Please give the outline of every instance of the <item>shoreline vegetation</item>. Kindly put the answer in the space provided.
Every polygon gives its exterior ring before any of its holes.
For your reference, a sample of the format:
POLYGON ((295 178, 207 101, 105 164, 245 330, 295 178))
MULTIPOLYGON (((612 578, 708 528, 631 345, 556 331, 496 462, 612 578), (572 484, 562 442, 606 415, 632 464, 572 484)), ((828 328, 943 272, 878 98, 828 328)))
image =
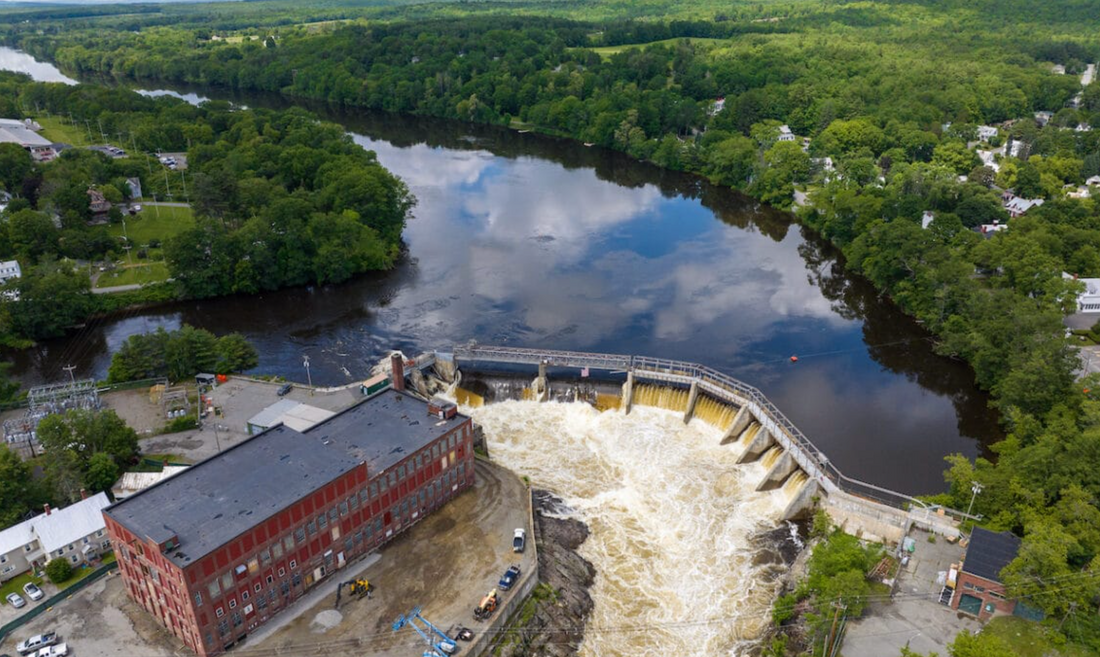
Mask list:
POLYGON ((868 2, 816 5, 800 2, 764 7, 736 4, 731 12, 702 0, 690 4, 707 21, 630 21, 639 14, 606 1, 589 8, 554 6, 548 19, 529 3, 443 3, 354 13, 389 19, 314 26, 314 20, 276 2, 283 24, 222 6, 212 19, 183 13, 173 26, 157 18, 100 14, 34 29, 0 25, 0 40, 78 73, 281 93, 292 98, 420 115, 541 130, 625 152, 669 169, 692 172, 781 208, 792 208, 798 191, 807 201, 795 210, 801 222, 839 247, 849 267, 938 337, 937 353, 968 361, 979 386, 991 392, 1010 435, 993 448, 998 461, 948 456, 947 490, 934 501, 981 514, 988 529, 1013 531, 1024 538, 1019 555, 1001 574, 1009 593, 1044 611, 1058 637, 1100 650, 1100 509, 1100 475, 1094 465, 1100 450, 1100 406, 1096 376, 1077 381, 1078 360, 1061 323, 1084 286, 1062 273, 1100 277, 1100 205, 1080 189, 1100 168, 1100 83, 1083 84, 1081 74, 1100 58, 1093 11, 1087 1, 1036 5, 1019 0, 868 2), (1022 212, 1008 208, 1013 198, 1043 200, 1022 212), (226 39, 252 30, 263 38, 226 39))

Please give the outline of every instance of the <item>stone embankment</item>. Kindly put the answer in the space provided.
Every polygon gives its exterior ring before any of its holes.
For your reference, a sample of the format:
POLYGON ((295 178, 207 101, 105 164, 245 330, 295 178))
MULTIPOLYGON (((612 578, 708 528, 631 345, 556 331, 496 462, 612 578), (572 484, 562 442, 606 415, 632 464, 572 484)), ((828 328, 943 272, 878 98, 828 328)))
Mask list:
POLYGON ((536 490, 534 494, 535 513, 534 520, 539 562, 540 582, 501 638, 499 655, 503 657, 518 657, 532 655, 563 657, 576 654, 584 636, 585 625, 593 607, 589 591, 595 576, 595 568, 577 552, 590 533, 587 526, 576 519, 560 517, 566 509, 561 500, 546 491, 536 490))

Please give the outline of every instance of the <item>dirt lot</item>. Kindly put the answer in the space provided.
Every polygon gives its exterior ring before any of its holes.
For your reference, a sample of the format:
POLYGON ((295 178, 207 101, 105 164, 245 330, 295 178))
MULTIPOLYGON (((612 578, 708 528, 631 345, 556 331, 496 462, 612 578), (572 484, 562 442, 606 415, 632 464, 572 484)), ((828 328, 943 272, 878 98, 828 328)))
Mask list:
POLYGON ((510 548, 513 528, 527 526, 527 496, 523 483, 510 472, 479 462, 475 489, 459 497, 382 550, 380 559, 366 568, 365 575, 377 588, 371 599, 342 602, 339 612, 334 612, 335 582, 328 583, 332 593, 319 598, 304 612, 265 637, 260 634, 251 638, 245 652, 256 647, 279 654, 308 654, 357 657, 365 653, 406 657, 426 647, 418 635, 408 627, 396 634, 391 627, 397 617, 420 605, 426 618, 447 632, 453 625, 465 625, 477 633, 482 626, 471 617, 478 599, 494 587, 505 569, 518 561, 525 571, 533 566, 532 550, 527 551, 520 562, 510 548))
MULTIPOLYGON (((419 604, 425 616, 444 630, 461 623, 477 632, 482 625, 472 619, 472 609, 511 563, 520 562, 525 571, 533 566, 533 551, 528 549, 519 561, 510 549, 513 528, 528 527, 527 490, 513 473, 479 461, 475 487, 432 514, 374 555, 351 565, 321 585, 230 653, 237 656, 312 655, 360 657, 363 653, 407 656, 420 653, 424 642, 409 628, 395 634, 390 627, 395 619, 419 604), (345 597, 338 612, 334 610, 336 584, 357 575, 361 570, 376 588, 371 599, 352 600, 345 597)), ((33 634, 57 630, 75 657, 164 657, 193 654, 126 596, 118 576, 112 575, 76 594, 14 633, 0 650, 11 653, 15 643, 33 634)))

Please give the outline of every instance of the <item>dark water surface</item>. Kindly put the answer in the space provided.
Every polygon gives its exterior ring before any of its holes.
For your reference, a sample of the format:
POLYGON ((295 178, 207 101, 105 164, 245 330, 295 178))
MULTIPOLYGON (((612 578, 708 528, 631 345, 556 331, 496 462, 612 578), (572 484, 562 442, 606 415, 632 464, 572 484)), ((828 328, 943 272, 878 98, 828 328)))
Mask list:
MULTIPOLYGON (((309 356, 314 384, 339 384, 363 377, 388 348, 412 353, 474 339, 482 343, 638 354, 698 361, 759 386, 847 475, 912 493, 942 490, 943 456, 957 451, 973 457, 1002 435, 966 364, 935 356, 928 334, 860 279, 844 274, 835 249, 779 212, 738 194, 601 149, 494 128, 370 113, 339 113, 311 108, 344 126, 387 167, 403 178, 420 201, 405 233, 409 256, 392 272, 364 276, 348 284, 178 304, 94 323, 74 336, 11 355, 17 374, 27 383, 57 379, 66 363, 77 365, 76 376, 104 376, 111 353, 132 333, 187 323, 217 332, 240 331, 260 349, 259 372, 304 380, 303 356, 309 356)), ((34 60, 0 47, 0 67, 17 68, 34 60)), ((279 99, 247 97, 234 99, 254 106, 280 103, 279 99)), ((229 98, 229 93, 203 88, 196 97, 229 98)))

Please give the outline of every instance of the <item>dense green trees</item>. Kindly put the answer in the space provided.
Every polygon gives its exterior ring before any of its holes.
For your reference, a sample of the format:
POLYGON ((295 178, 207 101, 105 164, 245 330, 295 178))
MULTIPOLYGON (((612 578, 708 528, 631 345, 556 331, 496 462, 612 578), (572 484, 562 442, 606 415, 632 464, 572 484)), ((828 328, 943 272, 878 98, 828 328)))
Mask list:
POLYGON ((113 356, 108 373, 108 381, 119 382, 156 377, 167 377, 173 381, 186 381, 199 372, 233 373, 253 368, 258 364, 258 353, 241 335, 233 334, 217 337, 208 331, 185 325, 180 329, 169 332, 162 328, 153 333, 137 334, 128 338, 113 356))
POLYGON ((72 502, 79 500, 81 488, 96 492, 109 489, 123 467, 129 465, 138 453, 137 434, 112 410, 95 411, 71 410, 63 414, 49 415, 39 423, 37 431, 38 438, 44 449, 45 469, 56 493, 72 502))

